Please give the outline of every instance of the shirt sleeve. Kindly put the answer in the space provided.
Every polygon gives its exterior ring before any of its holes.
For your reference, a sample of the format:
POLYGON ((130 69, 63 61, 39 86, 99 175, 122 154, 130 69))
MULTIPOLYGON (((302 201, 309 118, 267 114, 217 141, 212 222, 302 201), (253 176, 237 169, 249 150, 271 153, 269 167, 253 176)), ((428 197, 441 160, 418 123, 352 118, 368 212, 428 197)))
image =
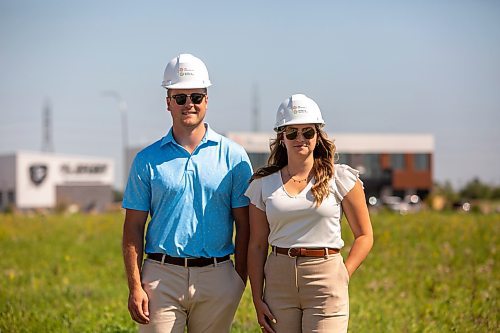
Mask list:
POLYGON ((262 191, 262 178, 260 178, 252 181, 249 186, 245 194, 250 200, 251 203, 261 210, 264 211, 266 210, 265 204, 263 200, 262 191))
POLYGON ((244 207, 249 205, 249 200, 244 194, 248 187, 250 179, 252 175, 252 168, 250 160, 247 154, 243 150, 242 154, 241 159, 233 168, 232 173, 232 184, 233 186, 231 196, 231 208, 237 208, 244 207))
POLYGON ((343 164, 337 164, 333 167, 335 168, 334 179, 334 183, 333 190, 337 198, 342 201, 345 196, 351 191, 358 180, 363 184, 359 177, 359 171, 347 165, 343 164))
POLYGON ((126 209, 131 209, 143 211, 150 211, 151 205, 151 190, 150 181, 151 179, 148 165, 144 160, 140 154, 138 154, 133 161, 130 171, 122 203, 122 207, 126 209))

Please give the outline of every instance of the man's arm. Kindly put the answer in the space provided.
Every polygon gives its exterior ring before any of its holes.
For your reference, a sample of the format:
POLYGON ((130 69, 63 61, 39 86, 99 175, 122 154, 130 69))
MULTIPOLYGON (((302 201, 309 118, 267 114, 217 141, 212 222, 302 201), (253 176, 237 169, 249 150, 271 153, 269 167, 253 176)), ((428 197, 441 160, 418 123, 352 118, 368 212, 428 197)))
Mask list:
POLYGON ((133 320, 141 324, 146 324, 149 322, 148 297, 142 287, 140 274, 142 265, 144 246, 144 230, 148 215, 148 211, 143 211, 127 209, 124 223, 123 232, 122 248, 129 289, 128 309, 133 320))
POLYGON ((243 207, 235 208, 232 209, 232 214, 235 221, 236 230, 235 241, 235 268, 238 273, 245 284, 247 280, 247 256, 249 236, 249 214, 248 205, 243 207))

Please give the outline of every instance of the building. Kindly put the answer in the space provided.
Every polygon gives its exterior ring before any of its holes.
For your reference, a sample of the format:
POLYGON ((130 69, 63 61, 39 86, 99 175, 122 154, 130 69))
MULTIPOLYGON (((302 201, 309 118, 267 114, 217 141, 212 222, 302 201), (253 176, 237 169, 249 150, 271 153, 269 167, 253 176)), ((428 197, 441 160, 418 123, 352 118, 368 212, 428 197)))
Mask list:
MULTIPOLYGON (((342 163, 347 164, 359 170, 361 178, 364 184, 367 197, 373 196, 377 197, 393 195, 402 197, 411 194, 416 194, 424 199, 431 190, 433 183, 433 171, 434 137, 428 134, 330 134, 328 136, 333 139, 337 148, 337 158, 336 163, 342 163)), ((250 157, 254 170, 266 164, 269 156, 269 144, 271 139, 275 137, 275 133, 249 132, 229 132, 224 135, 244 147, 250 157)), ((142 148, 135 147, 127 149, 127 163, 125 170, 129 170, 134 157, 142 148)))
POLYGON ((111 159, 95 157, 66 155, 36 152, 15 152, 15 153, 0 155, 0 210, 10 207, 20 210, 45 209, 53 209, 57 207, 67 207, 71 205, 84 211, 103 211, 113 202, 114 165, 111 159))
MULTIPOLYGON (((350 165, 360 171, 360 177, 364 183, 367 197, 374 196, 378 197, 388 195, 394 195, 402 197, 411 194, 418 194, 422 199, 426 197, 432 188, 433 182, 433 171, 434 137, 428 134, 330 134, 328 136, 334 139, 338 154, 336 162, 350 165)), ((226 136, 244 147, 249 155, 254 169, 264 165, 269 157, 269 141, 276 135, 272 133, 231 132, 226 134, 226 136)))

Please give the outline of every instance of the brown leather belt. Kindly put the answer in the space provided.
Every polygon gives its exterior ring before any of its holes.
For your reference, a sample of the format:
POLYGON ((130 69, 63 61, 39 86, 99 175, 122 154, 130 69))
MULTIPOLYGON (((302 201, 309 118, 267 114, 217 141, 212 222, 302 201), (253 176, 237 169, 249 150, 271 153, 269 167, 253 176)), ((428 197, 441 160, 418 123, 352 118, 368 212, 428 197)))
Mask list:
POLYGON ((202 267, 210 265, 214 265, 218 263, 226 261, 230 259, 229 255, 222 257, 215 257, 207 258, 203 257, 197 258, 186 258, 174 257, 160 253, 151 253, 147 254, 147 258, 157 261, 161 263, 166 263, 180 266, 189 267, 202 267))
POLYGON ((273 246, 273 252, 286 255, 290 257, 324 257, 328 255, 336 254, 340 252, 339 249, 331 248, 284 248, 273 246))

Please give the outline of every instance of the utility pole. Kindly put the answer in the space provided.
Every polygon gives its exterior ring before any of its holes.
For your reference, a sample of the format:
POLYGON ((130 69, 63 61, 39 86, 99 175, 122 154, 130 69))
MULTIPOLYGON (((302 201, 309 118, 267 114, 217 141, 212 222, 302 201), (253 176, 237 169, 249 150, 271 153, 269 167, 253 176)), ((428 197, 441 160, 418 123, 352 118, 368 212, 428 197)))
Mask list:
POLYGON ((122 145, 122 164, 121 168, 122 172, 122 188, 124 191, 127 179, 127 171, 125 170, 128 163, 127 159, 128 137, 127 109, 127 104, 122 98, 119 93, 113 90, 109 90, 107 91, 103 91, 102 94, 104 96, 113 98, 118 104, 118 110, 121 116, 121 123, 122 145))
POLYGON ((254 132, 258 132, 260 128, 259 124, 260 124, 259 100, 258 86, 256 83, 253 86, 252 114, 253 114, 253 130, 254 132))
POLYGON ((50 101, 46 98, 43 109, 42 132, 42 146, 41 148, 42 152, 54 152, 54 147, 52 139, 52 118, 50 101))

